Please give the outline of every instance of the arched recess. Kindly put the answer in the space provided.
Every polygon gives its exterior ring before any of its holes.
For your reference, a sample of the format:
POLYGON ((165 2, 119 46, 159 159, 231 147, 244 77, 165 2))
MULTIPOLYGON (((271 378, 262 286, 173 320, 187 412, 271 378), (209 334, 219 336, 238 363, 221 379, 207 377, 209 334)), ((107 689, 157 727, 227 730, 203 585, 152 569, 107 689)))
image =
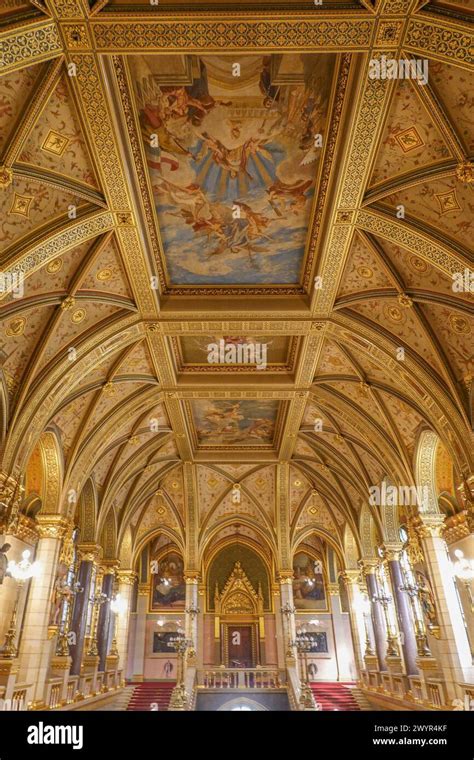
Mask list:
POLYGON ((272 611, 272 595, 271 590, 273 574, 272 568, 264 554, 254 542, 249 540, 245 536, 240 536, 238 541, 232 536, 216 545, 208 554, 203 565, 203 576, 206 587, 206 609, 213 612, 215 608, 215 596, 216 586, 221 593, 237 562, 239 562, 253 589, 257 594, 260 589, 263 597, 263 608, 267 611, 272 611))
POLYGON ((325 612, 329 611, 329 600, 327 584, 330 578, 330 570, 328 562, 328 544, 319 532, 313 531, 311 535, 297 545, 292 556, 293 578, 293 599, 296 610, 300 612, 317 611, 325 612))
POLYGON ((81 543, 94 543, 96 539, 97 513, 97 497, 95 485, 90 477, 86 482, 82 490, 78 501, 77 516, 77 521, 80 532, 80 537, 79 539, 81 543))
POLYGON ((415 474, 417 487, 421 488, 423 493, 423 498, 421 503, 418 508, 420 512, 434 513, 439 513, 438 496, 436 485, 436 452, 439 440, 439 436, 432 430, 426 429, 421 432, 417 443, 415 463, 415 474))
POLYGON ((170 528, 163 526, 162 526, 151 529, 142 535, 136 540, 132 550, 132 562, 131 566, 134 568, 139 564, 140 556, 145 546, 158 536, 162 535, 167 537, 171 543, 174 543, 181 554, 185 555, 185 548, 181 536, 175 531, 170 528))
POLYGON ((25 473, 25 489, 23 511, 27 508, 28 514, 32 516, 39 513, 46 514, 59 514, 66 506, 61 504, 61 496, 63 476, 63 460, 60 442, 55 430, 48 430, 42 433, 29 458, 25 473))

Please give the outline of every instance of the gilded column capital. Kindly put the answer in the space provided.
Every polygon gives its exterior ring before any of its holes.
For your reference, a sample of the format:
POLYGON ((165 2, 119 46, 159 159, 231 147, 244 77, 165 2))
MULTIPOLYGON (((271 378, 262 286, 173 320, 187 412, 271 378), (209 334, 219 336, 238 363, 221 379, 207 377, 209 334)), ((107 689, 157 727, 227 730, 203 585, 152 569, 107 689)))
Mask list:
POLYGON ((112 559, 108 560, 101 560, 100 565, 100 570, 103 575, 116 575, 118 569, 120 565, 120 561, 116 559, 112 559))
POLYGON ((399 561, 400 559, 403 548, 403 544, 396 542, 398 543, 388 543, 384 544, 384 559, 388 561, 399 561))
POLYGON ((184 571, 184 575, 185 583, 191 585, 195 584, 197 585, 199 581, 200 575, 199 571, 190 570, 188 571, 184 571))
POLYGON ((339 584, 337 583, 327 583, 326 587, 328 592, 330 596, 336 596, 340 595, 340 591, 339 584))
POLYGON ((40 514, 36 516, 37 528, 39 538, 52 538, 59 539, 63 538, 66 534, 70 523, 61 515, 47 514, 40 514))
POLYGON ((350 569, 352 570, 346 570, 340 573, 340 576, 343 580, 347 586, 358 585, 360 581, 360 570, 350 569))
POLYGON ((291 584, 293 580, 294 576, 294 571, 292 570, 282 570, 278 572, 278 579, 280 584, 291 584))
POLYGON ((425 514, 421 513, 419 516, 420 522, 417 527, 417 531, 420 537, 420 538, 435 537, 442 537, 446 529, 445 516, 442 514, 425 514))
POLYGON ((100 545, 93 543, 82 543, 77 546, 79 558, 81 561, 85 561, 96 562, 101 555, 102 551, 102 547, 100 545))
POLYGON ((364 576, 371 575, 375 574, 379 565, 379 560, 374 558, 372 559, 366 559, 360 560, 359 564, 361 571, 364 576))
POLYGON ((148 596, 150 592, 150 584, 148 583, 139 583, 138 588, 138 595, 141 596, 148 596))
POLYGON ((117 570, 117 578, 119 583, 122 584, 133 586, 139 575, 134 571, 130 570, 117 570))

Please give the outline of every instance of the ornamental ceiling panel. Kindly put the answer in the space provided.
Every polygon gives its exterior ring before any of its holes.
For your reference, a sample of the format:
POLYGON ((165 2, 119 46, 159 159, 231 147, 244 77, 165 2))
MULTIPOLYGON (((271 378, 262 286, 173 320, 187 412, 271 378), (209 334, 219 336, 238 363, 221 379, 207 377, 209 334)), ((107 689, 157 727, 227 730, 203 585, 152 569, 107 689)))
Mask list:
POLYGON ((290 521, 292 521, 295 514, 299 508, 301 503, 307 496, 312 486, 311 481, 302 474, 300 470, 292 466, 290 468, 289 491, 290 513, 290 521))
POLYGON ((445 306, 433 304, 425 304, 421 307, 427 316, 447 356, 448 360, 458 379, 469 383, 474 373, 474 358, 473 354, 474 338, 474 319, 472 315, 472 308, 470 313, 445 306))
POLYGON ((234 502, 231 491, 225 496, 212 513, 212 523, 219 521, 219 519, 233 516, 243 518, 248 517, 252 518, 258 523, 262 523, 262 507, 258 504, 245 493, 241 491, 241 498, 239 503, 234 502))
POLYGON ((418 289, 436 294, 441 294, 453 298, 472 301, 472 294, 466 290, 453 291, 453 279, 449 277, 443 272, 425 260, 397 245, 385 240, 378 239, 378 243, 383 249, 386 257, 402 279, 402 283, 409 289, 418 289))
POLYGON ((56 189, 40 182, 15 176, 11 184, 6 188, 2 189, 0 196, 0 217, 3 221, 0 228, 0 252, 4 251, 29 234, 39 231, 43 226, 47 232, 60 220, 67 220, 68 206, 75 205, 78 217, 87 204, 72 192, 68 193, 61 189, 56 189))
POLYGON ((386 473, 384 467, 368 449, 373 447, 364 447, 356 443, 352 442, 353 445, 369 475, 370 483, 375 484, 379 483, 383 478, 386 473))
POLYGON ((39 76, 43 68, 43 64, 39 64, 17 70, 7 75, 0 77, 0 152, 2 152, 15 132, 15 127, 21 114, 23 109, 30 99, 39 76))
POLYGON ((292 528, 297 531, 310 525, 316 529, 321 528, 336 537, 338 536, 338 532, 336 524, 327 507, 319 494, 313 492, 305 504, 292 528))
POLYGON ((126 355, 120 364, 117 371, 120 376, 129 375, 144 375, 154 378, 155 374, 149 350, 145 341, 141 341, 133 347, 126 355))
POLYGON ((290 372, 294 370, 299 339, 293 336, 265 335, 208 335, 204 335, 173 338, 170 339, 177 369, 182 372, 259 372, 263 369, 267 372, 290 372))
POLYGON ((92 291, 117 294, 133 301, 133 297, 129 281, 120 256, 115 239, 111 239, 109 243, 104 246, 99 255, 94 261, 87 274, 81 284, 81 290, 88 290, 92 291))
POLYGON ((235 56, 216 55, 196 56, 132 56, 129 62, 162 244, 168 287, 298 285, 302 279, 313 204, 321 162, 321 143, 315 147, 315 136, 327 131, 335 56, 286 54, 269 56, 247 55, 234 62, 235 56))
POLYGON ((227 474, 233 481, 237 481, 244 477, 246 473, 253 471, 253 466, 245 465, 238 465, 226 463, 224 464, 219 464, 219 469, 223 472, 227 474))
POLYGON ((67 352, 68 347, 74 347, 86 331, 120 312, 120 307, 83 298, 76 300, 70 307, 63 310, 53 335, 47 345, 40 362, 38 369, 42 368, 56 355, 62 351, 67 352))
POLYGON ((424 106, 421 97, 421 86, 410 80, 399 80, 397 84, 379 147, 369 187, 375 185, 419 169, 445 162, 452 154, 433 117, 424 106))
POLYGON ((11 314, 0 321, 0 347, 3 356, 2 367, 6 377, 8 387, 11 394, 16 393, 23 373, 40 340, 41 335, 49 321, 55 308, 42 306, 23 310, 20 314, 11 314))
POLYGON ((198 499, 200 513, 203 519, 212 508, 217 501, 221 499, 225 491, 231 487, 232 480, 222 474, 215 469, 199 465, 197 469, 198 499))
POLYGON ((204 449, 227 448, 243 448, 247 449, 262 448, 272 448, 276 439, 277 427, 281 421, 282 413, 282 406, 280 402, 271 400, 241 400, 237 399, 215 400, 198 399, 185 404, 192 427, 193 439, 197 447, 204 449))
POLYGON ((393 423, 401 437, 406 448, 408 454, 411 458, 413 454, 419 426, 423 422, 423 418, 414 411, 412 407, 393 394, 388 394, 382 391, 381 393, 384 403, 387 407, 392 419, 393 423))
POLYGON ((458 244, 464 245, 468 251, 471 247, 474 229, 474 208, 472 187, 453 177, 447 179, 421 183, 402 191, 390 195, 383 199, 380 205, 394 215, 401 204, 404 208, 406 216, 421 221, 428 225, 436 232, 446 235, 458 244))
MULTIPOLYGON (((139 381, 128 381, 126 382, 115 382, 111 388, 108 387, 102 390, 98 400, 84 430, 84 434, 91 432, 99 425, 101 420, 115 408, 119 410, 126 400, 131 397, 139 390, 147 387, 146 383, 139 381)), ((131 422, 128 420, 119 427, 114 428, 114 436, 118 437, 124 427, 129 430, 131 422)))
POLYGON ((272 466, 260 467, 257 471, 252 473, 241 480, 241 484, 257 501, 259 505, 272 520, 274 519, 275 489, 275 468, 272 466))
POLYGON ((67 179, 71 178, 97 189, 98 184, 84 137, 84 132, 80 124, 72 99, 69 86, 70 77, 63 74, 53 91, 50 98, 38 120, 31 131, 18 160, 19 163, 42 168, 56 173, 67 179))
MULTIPOLYGON (((445 107, 452 124, 456 126, 456 132, 462 140, 469 156, 474 153, 474 121, 472 117, 472 109, 474 105, 474 86, 472 78, 465 70, 445 63, 430 61, 429 68, 431 84, 441 99, 445 107)), ((468 5, 472 6, 472 0, 465 0, 464 8, 468 5)))
MULTIPOLYGON (((329 388, 334 389, 337 393, 341 394, 358 407, 364 409, 367 416, 373 418, 383 429, 385 426, 385 422, 383 418, 380 414, 375 404, 370 404, 370 411, 367 409, 369 396, 368 390, 361 386, 360 382, 344 382, 335 380, 325 381, 325 385, 329 388)), ((323 417, 324 420, 324 412, 323 417)))
POLYGON ((342 349, 333 341, 325 340, 319 363, 318 362, 317 377, 319 378, 325 375, 354 375, 354 368, 348 357, 344 354, 342 349))
POLYGON ((389 331, 398 339, 411 348, 417 355, 421 357, 438 371, 440 371, 439 361, 434 351, 430 346, 426 335, 419 321, 411 308, 401 305, 397 298, 385 298, 383 299, 372 299, 362 303, 351 304, 351 310, 360 314, 389 331))
POLYGON ((86 416, 87 408, 93 398, 95 390, 88 392, 84 392, 61 409, 61 410, 53 419, 54 424, 58 427, 61 433, 61 439, 66 458, 70 451, 71 446, 75 439, 83 423, 86 416))
POLYGON ((364 291, 394 287, 394 282, 382 265, 380 259, 369 240, 356 233, 353 240, 337 297, 364 291))

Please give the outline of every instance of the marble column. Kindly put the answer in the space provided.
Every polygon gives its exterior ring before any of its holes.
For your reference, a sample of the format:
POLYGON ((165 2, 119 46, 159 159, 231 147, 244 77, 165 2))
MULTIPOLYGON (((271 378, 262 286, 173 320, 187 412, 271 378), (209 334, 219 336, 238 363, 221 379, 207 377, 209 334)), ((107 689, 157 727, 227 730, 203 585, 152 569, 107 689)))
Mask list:
POLYGON ((348 595, 349 611, 350 620, 355 662, 359 673, 366 668, 363 658, 365 650, 365 624, 363 618, 363 612, 359 600, 361 593, 359 585, 360 575, 360 570, 347 570, 340 574, 345 583, 348 595))
POLYGON ((379 592, 376 574, 377 561, 370 563, 364 562, 363 571, 366 578, 368 596, 371 603, 371 614, 375 643, 375 649, 377 656, 380 671, 387 671, 386 656, 386 648, 387 650, 386 639, 387 635, 383 609, 380 602, 373 599, 379 595, 379 592))
POLYGON ((133 657, 132 678, 133 681, 143 681, 144 677, 145 646, 146 640, 146 625, 149 601, 150 587, 148 583, 140 583, 138 589, 138 594, 136 620, 135 637, 133 657))
POLYGON ((50 620, 51 606, 62 539, 66 532, 69 523, 60 515, 37 515, 39 540, 36 548, 35 561, 39 562, 40 570, 38 575, 32 578, 24 617, 19 658, 19 681, 35 685, 34 700, 38 707, 43 703, 45 694, 45 685, 49 667, 49 660, 52 655, 51 646, 52 642, 48 638, 48 629, 50 620))
POLYGON ((456 593, 453 576, 453 567, 448 555, 446 544, 442 536, 445 528, 443 515, 435 513, 419 513, 421 523, 418 530, 428 576, 432 586, 440 637, 437 643, 436 652, 446 685, 448 701, 458 698, 463 698, 463 690, 457 685, 461 683, 471 683, 474 679, 474 669, 472 663, 472 657, 458 596, 456 593))
POLYGON ((71 675, 80 675, 84 649, 87 619, 90 599, 93 568, 101 548, 95 544, 81 544, 77 546, 80 560, 76 580, 83 590, 75 594, 74 604, 71 619, 70 632, 74 633, 74 643, 70 645, 70 654, 72 658, 71 675))
POLYGON ((120 570, 117 572, 118 584, 118 591, 124 603, 124 607, 123 612, 117 615, 115 622, 115 637, 117 644, 117 649, 119 656, 119 667, 123 669, 124 677, 127 663, 128 641, 129 635, 131 608, 131 604, 134 584, 138 575, 130 570, 120 570))
POLYGON ((385 545, 385 554, 389 570, 399 630, 401 634, 401 649, 407 675, 414 675, 418 674, 417 659, 418 654, 415 631, 410 602, 407 592, 400 589, 405 585, 405 581, 400 563, 400 553, 402 546, 391 546, 385 545))
POLYGON ((101 592, 106 595, 107 599, 100 606, 97 625, 97 649, 99 656, 99 671, 104 671, 105 669, 109 636, 109 629, 111 622, 111 618, 112 614, 110 608, 110 603, 112 599, 115 577, 115 565, 103 565, 103 576, 101 592))

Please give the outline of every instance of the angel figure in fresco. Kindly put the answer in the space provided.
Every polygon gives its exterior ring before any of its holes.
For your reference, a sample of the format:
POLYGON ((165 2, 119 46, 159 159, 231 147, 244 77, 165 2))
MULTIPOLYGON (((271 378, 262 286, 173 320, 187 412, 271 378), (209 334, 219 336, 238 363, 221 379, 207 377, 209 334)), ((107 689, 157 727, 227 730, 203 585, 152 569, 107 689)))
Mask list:
POLYGON ((199 60, 200 72, 198 77, 193 80, 193 84, 188 86, 161 86, 160 112, 164 122, 172 132, 172 121, 183 120, 195 126, 199 126, 207 114, 217 105, 231 106, 231 101, 222 101, 214 98, 209 91, 206 66, 202 60, 199 60))
POLYGON ((312 180, 297 180, 292 183, 286 183, 282 180, 278 179, 267 189, 270 204, 278 216, 282 216, 284 211, 289 210, 296 213, 304 207, 306 203, 306 193, 312 184, 312 180))
POLYGON ((265 418, 255 418, 251 423, 246 432, 247 435, 251 438, 256 438, 260 440, 266 440, 272 435, 274 430, 274 426, 273 422, 265 418))
POLYGON ((180 166, 175 157, 161 155, 165 152, 171 153, 174 156, 193 156, 167 128, 164 121, 163 116, 160 111, 160 107, 146 104, 141 113, 141 120, 142 132, 147 148, 148 157, 147 162, 150 167, 161 170, 161 163, 167 163, 173 172, 180 166), (154 141, 157 141, 158 145, 154 146, 154 141))
MULTIPOLYGON (((272 239, 263 233, 263 232, 270 223, 270 220, 263 214, 253 211, 249 205, 240 201, 234 200, 233 205, 239 207, 241 214, 240 219, 245 219, 247 223, 246 226, 246 233, 249 239, 264 237, 269 240, 272 239)), ((237 238, 233 242, 238 243, 237 238)))

